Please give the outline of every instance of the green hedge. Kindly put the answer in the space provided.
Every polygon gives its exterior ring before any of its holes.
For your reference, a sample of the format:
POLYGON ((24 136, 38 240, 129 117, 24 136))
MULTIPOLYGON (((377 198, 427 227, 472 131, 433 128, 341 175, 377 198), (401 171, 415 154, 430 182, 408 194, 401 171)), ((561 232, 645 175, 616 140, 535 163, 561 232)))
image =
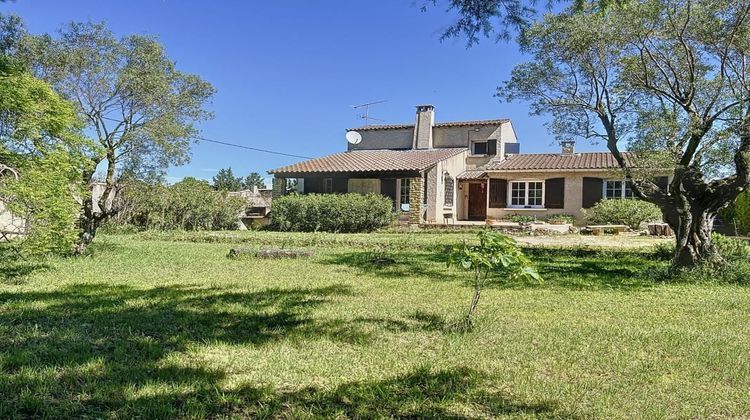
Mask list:
POLYGON ((632 229, 639 229, 642 223, 646 222, 662 220, 662 213, 656 205, 645 201, 634 199, 606 199, 600 201, 592 208, 586 212, 586 217, 589 223, 594 224, 620 224, 629 226, 632 229))
POLYGON ((374 194, 363 195, 350 193, 351 194, 325 194, 289 195, 273 199, 271 214, 272 220, 271 227, 277 230, 286 231, 314 232, 318 231, 333 232, 368 232, 388 226, 394 219, 391 199, 382 195, 374 194))
POLYGON ((741 235, 750 235, 750 191, 745 191, 737 197, 734 203, 720 213, 720 215, 725 223, 736 225, 737 233, 741 235))

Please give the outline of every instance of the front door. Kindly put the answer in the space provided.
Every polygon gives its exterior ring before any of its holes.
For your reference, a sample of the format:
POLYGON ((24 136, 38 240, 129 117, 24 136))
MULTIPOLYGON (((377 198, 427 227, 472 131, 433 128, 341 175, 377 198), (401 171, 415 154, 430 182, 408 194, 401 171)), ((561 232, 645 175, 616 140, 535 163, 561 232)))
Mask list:
POLYGON ((469 220, 485 220, 487 212, 486 200, 487 198, 486 183, 469 183, 468 212, 468 216, 469 220))

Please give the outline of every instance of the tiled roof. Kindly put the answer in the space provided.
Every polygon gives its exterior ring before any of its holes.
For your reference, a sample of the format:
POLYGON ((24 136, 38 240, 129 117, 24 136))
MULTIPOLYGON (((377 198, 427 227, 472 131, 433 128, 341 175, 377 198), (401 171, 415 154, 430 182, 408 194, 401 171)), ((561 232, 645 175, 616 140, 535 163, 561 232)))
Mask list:
MULTIPOLYGON (((452 127, 473 126, 500 125, 509 122, 509 119, 495 119, 493 120, 473 120, 465 121, 447 122, 435 123, 433 127, 452 127)), ((415 124, 386 124, 382 125, 372 125, 356 128, 347 129, 347 131, 366 131, 379 130, 400 129, 413 128, 415 124)))
MULTIPOLYGON (((578 153, 574 155, 548 154, 529 154, 509 155, 505 160, 494 160, 489 162, 484 168, 487 170, 497 171, 510 170, 567 170, 618 169, 619 165, 612 154, 608 152, 596 152, 592 153, 578 153)), ((627 165, 632 166, 632 154, 625 152, 623 156, 627 165)))
POLYGON ((305 161, 268 171, 271 174, 298 173, 308 173, 321 172, 325 173, 346 172, 372 172, 395 171, 417 171, 426 169, 445 159, 459 154, 467 150, 466 148, 440 148, 442 149, 419 150, 360 150, 343 152, 305 161))
POLYGON ((486 172, 482 170, 466 170, 458 175, 456 178, 459 180, 464 180, 481 179, 486 177, 486 172))

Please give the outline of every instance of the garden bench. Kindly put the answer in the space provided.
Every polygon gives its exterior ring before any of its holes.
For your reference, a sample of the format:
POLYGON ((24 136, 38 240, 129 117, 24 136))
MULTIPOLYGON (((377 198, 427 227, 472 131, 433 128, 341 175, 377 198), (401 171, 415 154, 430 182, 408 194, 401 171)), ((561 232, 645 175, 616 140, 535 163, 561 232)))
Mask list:
POLYGON ((587 227, 593 235, 602 235, 608 232, 613 232, 618 235, 624 232, 629 228, 625 225, 592 225, 587 227))

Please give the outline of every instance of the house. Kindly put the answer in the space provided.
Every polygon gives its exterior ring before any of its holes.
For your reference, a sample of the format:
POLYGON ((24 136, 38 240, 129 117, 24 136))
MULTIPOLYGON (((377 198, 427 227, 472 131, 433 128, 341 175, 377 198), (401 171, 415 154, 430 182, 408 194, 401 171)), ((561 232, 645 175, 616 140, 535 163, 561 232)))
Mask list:
MULTIPOLYGON (((353 133, 347 151, 297 163, 268 171, 274 175, 273 189, 275 195, 285 194, 288 179, 296 179, 299 193, 380 193, 393 199, 395 208, 411 223, 453 223, 457 221, 483 221, 489 219, 502 219, 515 214, 524 214, 542 219, 552 215, 565 214, 575 216, 579 221, 583 219, 583 209, 591 207, 601 199, 631 198, 632 192, 613 156, 609 152, 575 153, 574 142, 563 142, 560 153, 522 154, 511 120, 505 119, 447 122, 436 122, 434 106, 421 104, 417 108, 415 124, 373 125, 346 130, 353 133)), ((667 177, 659 178, 659 183, 666 185, 667 177)))

